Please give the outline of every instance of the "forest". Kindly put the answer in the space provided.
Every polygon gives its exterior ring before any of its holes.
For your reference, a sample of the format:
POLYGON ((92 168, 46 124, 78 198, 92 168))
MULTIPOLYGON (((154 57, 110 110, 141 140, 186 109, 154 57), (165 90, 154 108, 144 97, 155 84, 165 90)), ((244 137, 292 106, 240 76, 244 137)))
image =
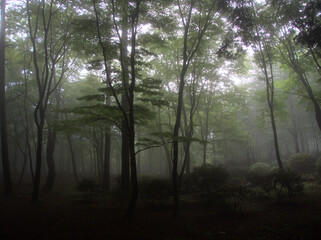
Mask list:
POLYGON ((321 231, 321 2, 317 0, 14 0, 1 0, 0 77, 1 164, 0 169, 0 239, 221 239, 320 239, 321 231))

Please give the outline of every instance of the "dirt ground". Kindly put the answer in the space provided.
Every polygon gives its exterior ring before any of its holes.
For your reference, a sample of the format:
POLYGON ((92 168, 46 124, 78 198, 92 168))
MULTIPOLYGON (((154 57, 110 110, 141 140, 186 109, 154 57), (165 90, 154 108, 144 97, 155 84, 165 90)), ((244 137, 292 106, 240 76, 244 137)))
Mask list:
POLYGON ((75 190, 58 188, 49 193, 41 192, 40 197, 40 204, 30 205, 29 188, 25 187, 16 192, 14 196, 0 196, 0 240, 25 239, 55 239, 59 240, 108 239, 166 240, 211 239, 283 239, 321 239, 321 204, 320 200, 306 198, 289 202, 277 203, 269 199, 253 199, 246 203, 242 211, 234 211, 222 210, 210 205, 183 201, 180 205, 180 213, 178 217, 172 217, 172 207, 170 202, 140 201, 133 219, 127 219, 124 215, 125 210, 117 200, 109 196, 102 198, 97 197, 91 205, 83 201, 82 197, 75 190))

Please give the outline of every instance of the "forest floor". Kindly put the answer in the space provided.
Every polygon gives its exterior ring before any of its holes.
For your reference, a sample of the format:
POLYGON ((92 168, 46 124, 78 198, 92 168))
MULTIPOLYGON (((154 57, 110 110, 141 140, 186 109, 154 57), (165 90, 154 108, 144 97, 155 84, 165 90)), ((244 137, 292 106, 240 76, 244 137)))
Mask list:
POLYGON ((180 213, 178 217, 172 216, 172 207, 170 202, 160 202, 140 200, 134 218, 129 220, 124 215, 125 211, 119 199, 108 196, 102 197, 96 197, 92 203, 84 202, 81 196, 74 188, 68 188, 62 182, 51 192, 40 192, 40 203, 30 206, 30 185, 19 188, 13 196, 0 196, 0 240, 52 239, 63 240, 107 239, 150 240, 181 240, 196 239, 200 240, 215 239, 254 239, 258 240, 273 239, 321 239, 321 199, 319 194, 285 202, 278 203, 274 200, 267 198, 259 198, 247 200, 242 209, 237 211, 223 210, 208 204, 184 201, 180 205, 180 213))

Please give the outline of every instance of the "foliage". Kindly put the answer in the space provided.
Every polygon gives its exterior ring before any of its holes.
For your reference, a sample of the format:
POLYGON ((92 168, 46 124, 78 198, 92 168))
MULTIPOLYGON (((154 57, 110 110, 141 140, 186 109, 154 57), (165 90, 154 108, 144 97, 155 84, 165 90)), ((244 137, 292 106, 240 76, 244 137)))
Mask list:
POLYGON ((239 167, 231 167, 233 168, 229 168, 230 178, 230 182, 237 184, 243 184, 245 183, 247 179, 246 179, 248 172, 247 168, 239 167))
POLYGON ((270 176, 271 176, 272 189, 275 191, 278 201, 286 199, 289 199, 299 195, 302 194, 303 190, 303 184, 300 176, 288 169, 277 169, 272 172, 270 176))
POLYGON ((78 189, 81 193, 82 191, 83 202, 86 203, 91 204, 94 198, 98 192, 98 185, 94 179, 90 178, 85 178, 80 181, 77 187, 77 191, 78 189))
POLYGON ((140 186, 140 190, 141 196, 148 199, 157 200, 165 200, 171 195, 172 191, 171 183, 170 181, 166 179, 156 178, 148 178, 146 177, 139 181, 140 186))
POLYGON ((306 4, 302 4, 303 8, 304 9, 300 9, 300 14, 296 15, 296 19, 294 20, 294 24, 300 31, 297 36, 296 38, 297 42, 301 44, 302 46, 306 46, 310 48, 317 47, 319 50, 321 47, 321 40, 320 36, 321 24, 320 15, 321 9, 321 5, 320 1, 315 0, 311 0, 306 4))
POLYGON ((199 167, 194 168, 192 172, 186 176, 186 184, 188 188, 190 191, 203 194, 206 198, 209 197, 210 194, 214 192, 217 187, 227 182, 229 175, 228 171, 222 166, 219 166, 207 164, 199 167))
POLYGON ((313 154, 303 153, 297 153, 290 156, 287 163, 289 168, 294 172, 301 175, 310 174, 312 174, 316 169, 315 164, 316 166, 316 160, 313 154))
POLYGON ((266 191, 268 191, 270 187, 270 182, 271 178, 270 173, 271 173, 271 169, 270 165, 260 162, 256 162, 258 163, 253 164, 249 169, 246 177, 247 181, 251 183, 251 185, 255 187, 259 187, 266 191))
POLYGON ((221 208, 231 210, 233 211, 237 211, 242 210, 242 206, 248 195, 249 191, 247 188, 241 185, 231 185, 223 184, 215 189, 209 196, 209 200, 211 203, 215 203, 219 205, 221 208))
POLYGON ((78 190, 82 192, 93 192, 97 191, 98 187, 98 186, 95 180, 90 178, 86 178, 82 180, 81 180, 77 187, 77 191, 78 190))

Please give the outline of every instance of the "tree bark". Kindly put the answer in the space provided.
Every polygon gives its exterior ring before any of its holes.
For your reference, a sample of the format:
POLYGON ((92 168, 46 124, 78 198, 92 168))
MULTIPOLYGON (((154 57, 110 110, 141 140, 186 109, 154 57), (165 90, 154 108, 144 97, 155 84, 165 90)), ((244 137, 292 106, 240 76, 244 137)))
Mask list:
POLYGON ((284 27, 283 32, 285 38, 284 40, 280 40, 281 42, 285 47, 287 56, 285 54, 281 49, 279 46, 279 51, 282 57, 291 68, 292 68, 299 78, 300 81, 305 89, 312 104, 314 108, 315 116, 316 121, 320 131, 321 131, 321 108, 319 103, 315 96, 307 78, 305 70, 303 69, 302 68, 298 60, 297 54, 292 40, 288 37, 287 29, 285 28, 284 27))
POLYGON ((184 28, 182 57, 182 66, 179 79, 178 94, 175 125, 173 131, 173 169, 172 174, 173 196, 173 202, 174 208, 173 212, 176 217, 179 211, 179 203, 178 168, 178 140, 181 121, 182 110, 183 106, 183 97, 185 82, 185 76, 188 69, 190 63, 198 49, 200 45, 201 40, 205 33, 211 18, 211 12, 213 9, 214 3, 208 11, 204 20, 204 25, 199 26, 197 38, 191 43, 189 41, 190 25, 192 18, 192 14, 194 7, 196 3, 192 0, 188 7, 188 11, 187 16, 184 16, 181 7, 180 1, 178 1, 178 7, 184 28), (192 48, 193 49, 188 49, 188 46, 191 44, 192 48))
POLYGON ((48 130, 47 142, 46 157, 48 169, 48 173, 47 177, 43 190, 50 191, 53 189, 55 179, 56 175, 56 172, 54 160, 54 154, 56 142, 57 131, 51 127, 49 125, 48 130))
POLYGON ((206 165, 207 153, 207 146, 208 134, 208 130, 209 114, 209 109, 208 104, 210 103, 206 103, 205 110, 205 118, 204 135, 203 152, 203 163, 204 167, 206 165))
MULTIPOLYGON (((26 0, 26 7, 28 19, 28 25, 29 37, 32 44, 32 52, 34 69, 34 73, 37 85, 38 97, 34 112, 34 118, 37 129, 36 158, 36 166, 34 184, 31 202, 35 204, 38 200, 39 194, 39 188, 41 176, 42 155, 43 145, 43 138, 46 113, 50 95, 57 87, 59 83, 54 84, 55 67, 59 61, 62 61, 62 76, 65 71, 65 58, 66 52, 65 43, 63 40, 63 45, 58 48, 56 52, 52 52, 54 47, 52 45, 54 41, 52 33, 52 20, 55 15, 53 8, 54 1, 52 0, 48 2, 44 0, 38 2, 38 10, 34 19, 32 17, 32 13, 30 5, 30 0, 26 0), (41 62, 38 58, 38 54, 40 47, 43 52, 41 62), (38 41, 41 38, 42 39, 41 45, 38 41), (38 35, 41 33, 41 37, 38 35)), ((70 17, 68 17, 69 21, 67 24, 69 27, 70 21, 70 17)), ((68 32, 68 28, 64 34, 68 32)))
POLYGON ((40 116, 39 114, 40 119, 40 123, 38 124, 37 125, 37 137, 36 156, 36 163, 35 176, 33 185, 33 189, 31 203, 34 204, 38 202, 41 176, 42 155, 43 141, 43 136, 44 122, 45 114, 42 108, 40 108, 40 116))
MULTIPOLYGON (((274 110, 274 81, 272 63, 271 54, 268 49, 267 51, 266 49, 267 58, 265 55, 264 50, 262 45, 262 41, 260 37, 257 38, 259 39, 257 43, 259 49, 260 59, 260 63, 262 66, 262 70, 264 74, 266 87, 267 102, 270 114, 270 119, 273 133, 276 158, 279 168, 282 170, 283 166, 280 155, 279 148, 277 132, 275 121, 274 110), (270 71, 270 77, 268 71, 268 67, 270 71)), ((260 36, 258 30, 256 32, 257 36, 260 36)))
POLYGON ((104 164, 103 179, 102 183, 102 187, 104 192, 109 192, 110 190, 110 157, 111 143, 110 128, 107 128, 105 134, 105 139, 104 164))
MULTIPOLYGON (((168 176, 170 177, 172 173, 172 163, 169 149, 167 144, 164 144, 163 146, 165 151, 167 163, 168 169, 168 176)), ((159 106, 158 108, 158 120, 156 117, 156 121, 158 128, 159 132, 161 133, 163 132, 161 118, 160 110, 161 110, 159 106)), ((160 137, 163 143, 165 142, 165 140, 163 136, 161 134, 160 137)))
MULTIPOLYGON (((126 0, 122 0, 122 16, 121 14, 122 19, 121 24, 122 28, 121 43, 121 54, 120 58, 122 71, 122 76, 123 86, 125 91, 122 95, 122 106, 123 110, 127 113, 129 109, 128 89, 129 73, 128 66, 129 68, 128 57, 128 49, 127 51, 128 43, 128 19, 126 11, 127 6, 126 5, 126 0)), ((122 141, 122 164, 121 185, 121 189, 124 194, 128 194, 130 190, 130 157, 129 144, 130 138, 129 140, 128 124, 126 119, 122 119, 122 127, 121 131, 122 141)))
POLYGON ((13 193, 13 187, 11 177, 9 158, 8 136, 7 131, 6 109, 5 88, 5 37, 6 21, 5 17, 6 11, 6 0, 1 0, 1 22, 0 45, 0 106, 1 112, 0 116, 1 132, 2 165, 3 169, 4 189, 4 193, 9 195, 13 193))
POLYGON ((79 182, 79 178, 78 176, 76 163, 75 156, 72 144, 71 136, 69 135, 67 135, 67 139, 68 143, 71 156, 71 160, 73 172, 75 180, 78 185, 79 182))
POLYGON ((135 129, 134 106, 134 98, 136 83, 136 61, 135 57, 136 53, 136 41, 138 22, 140 7, 141 0, 137 0, 136 3, 135 9, 131 16, 131 53, 130 57, 131 75, 131 82, 129 88, 129 114, 128 119, 129 139, 130 161, 131 185, 131 192, 130 201, 127 209, 126 216, 133 217, 136 207, 139 190, 138 188, 137 169, 136 163, 135 140, 135 129))

